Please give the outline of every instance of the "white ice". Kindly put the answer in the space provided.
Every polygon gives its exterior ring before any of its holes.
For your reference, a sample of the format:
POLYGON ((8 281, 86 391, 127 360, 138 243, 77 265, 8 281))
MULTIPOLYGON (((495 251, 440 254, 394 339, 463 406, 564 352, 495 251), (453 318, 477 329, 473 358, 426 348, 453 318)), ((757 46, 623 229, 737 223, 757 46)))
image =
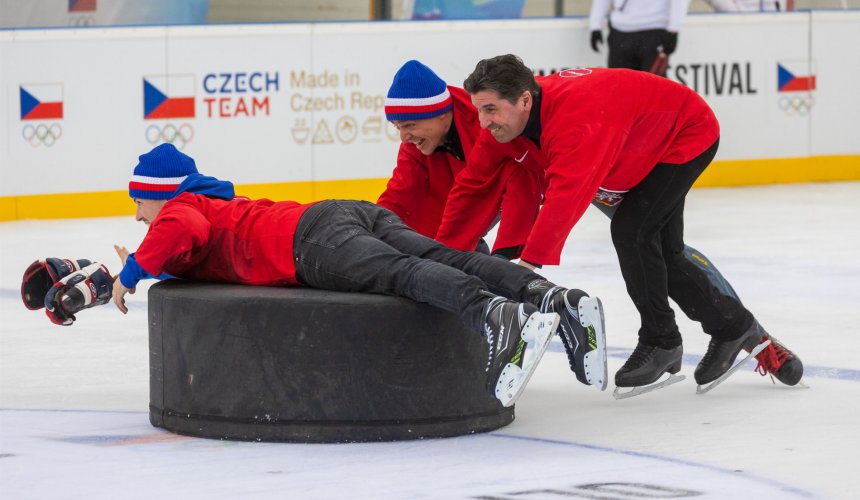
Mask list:
MULTIPOLYGON (((149 425, 148 358, 145 286, 129 299, 130 313, 125 317, 110 305, 81 313, 75 326, 59 327, 49 323, 44 313, 25 310, 19 295, 21 273, 34 259, 48 256, 97 259, 118 270, 113 242, 136 248, 146 229, 129 218, 8 222, 0 227, 0 499, 128 498, 464 498, 545 499, 560 498, 857 498, 860 484, 855 461, 860 445, 860 290, 860 182, 696 190, 687 198, 686 241, 712 259, 764 326, 804 360, 808 389, 787 387, 754 373, 751 364, 709 394, 696 396, 692 373, 708 342, 698 325, 678 314, 688 359, 681 372, 689 379, 661 391, 618 402, 611 397, 612 385, 603 393, 577 383, 556 339, 516 407, 515 423, 491 433, 458 438, 375 444, 310 445, 227 442, 178 436, 149 425)), ((557 283, 582 288, 601 297, 606 311, 611 373, 619 368, 636 342, 638 318, 622 283, 605 218, 591 208, 567 242, 562 265, 543 272, 557 283)))

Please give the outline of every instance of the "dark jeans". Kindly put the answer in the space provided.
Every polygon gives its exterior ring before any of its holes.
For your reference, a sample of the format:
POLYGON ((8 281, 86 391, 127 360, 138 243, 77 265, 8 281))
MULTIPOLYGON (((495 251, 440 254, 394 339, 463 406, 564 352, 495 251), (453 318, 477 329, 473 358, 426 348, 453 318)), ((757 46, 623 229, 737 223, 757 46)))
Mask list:
POLYGON ((690 318, 701 323, 704 331, 717 339, 726 340, 738 338, 752 325, 754 319, 725 279, 703 255, 685 245, 683 237, 683 216, 685 197, 694 182, 710 163, 716 153, 718 142, 692 161, 682 165, 658 164, 645 179, 627 193, 615 212, 605 210, 611 218, 611 234, 628 292, 640 314, 642 324, 639 334, 640 342, 670 348, 681 344, 681 337, 668 298, 672 298, 690 318))
POLYGON ((479 293, 483 290, 518 301, 526 300, 528 283, 542 277, 521 266, 480 253, 454 250, 419 234, 404 224, 393 212, 369 202, 342 200, 328 200, 316 204, 308 209, 299 221, 294 242, 294 254, 299 281, 311 287, 335 291, 375 293, 405 297, 459 314, 467 326, 478 332, 483 330, 483 308, 489 298, 479 293))
POLYGON ((634 32, 622 32, 611 28, 607 43, 609 49, 608 68, 625 68, 655 73, 665 77, 666 69, 665 65, 658 65, 657 69, 654 64, 658 55, 658 48, 663 42, 666 31, 659 29, 634 32))

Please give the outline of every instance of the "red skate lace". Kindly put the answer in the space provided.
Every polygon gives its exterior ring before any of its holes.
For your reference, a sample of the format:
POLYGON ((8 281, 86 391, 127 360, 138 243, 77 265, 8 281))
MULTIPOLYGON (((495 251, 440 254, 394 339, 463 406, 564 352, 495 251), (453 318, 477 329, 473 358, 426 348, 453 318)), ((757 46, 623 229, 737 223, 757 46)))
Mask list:
POLYGON ((756 356, 758 362, 755 371, 764 376, 771 374, 772 383, 774 382, 772 374, 776 373, 785 361, 789 358, 789 354, 783 349, 783 346, 766 334, 761 337, 761 343, 770 338, 771 344, 769 345, 756 356))

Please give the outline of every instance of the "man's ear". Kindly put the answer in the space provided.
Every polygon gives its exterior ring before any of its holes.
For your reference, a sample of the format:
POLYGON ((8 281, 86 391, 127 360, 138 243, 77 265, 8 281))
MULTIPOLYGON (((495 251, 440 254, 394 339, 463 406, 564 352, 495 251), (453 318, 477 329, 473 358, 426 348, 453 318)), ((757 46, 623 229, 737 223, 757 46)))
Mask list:
POLYGON ((524 91, 521 97, 522 97, 523 104, 526 111, 530 111, 533 101, 532 95, 530 91, 526 90, 527 91, 524 91))
POLYGON ((444 113, 438 116, 439 120, 443 126, 448 130, 453 122, 453 110, 444 113))

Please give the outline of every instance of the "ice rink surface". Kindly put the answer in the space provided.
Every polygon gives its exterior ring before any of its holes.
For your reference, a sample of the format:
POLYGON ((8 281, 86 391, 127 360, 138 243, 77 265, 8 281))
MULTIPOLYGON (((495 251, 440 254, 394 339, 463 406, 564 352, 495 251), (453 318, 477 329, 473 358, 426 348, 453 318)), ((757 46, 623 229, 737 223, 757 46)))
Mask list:
MULTIPOLYGON (((392 443, 317 445, 231 442, 183 437, 149 426, 148 357, 145 286, 129 299, 130 313, 124 317, 112 305, 85 311, 72 327, 56 327, 40 312, 27 311, 20 302, 20 277, 29 263, 42 257, 93 258, 119 270, 113 242, 136 248, 146 227, 127 218, 8 222, 0 227, 0 499, 155 498, 209 499, 258 498, 488 498, 532 500, 566 498, 624 499, 637 498, 859 498, 860 476, 856 471, 860 432, 860 182, 697 190, 687 198, 686 241, 713 260, 763 325, 804 360, 807 389, 787 387, 754 373, 752 363, 709 394, 696 396, 692 373, 709 340, 694 322, 678 317, 685 344, 684 382, 635 398, 616 402, 611 394, 578 384, 556 339, 517 406, 515 423, 491 433, 456 438, 392 443)), ((621 280, 606 219, 592 207, 570 236, 561 265, 543 271, 551 280, 601 296, 606 311, 610 373, 616 372, 636 343, 638 317, 621 280)))

